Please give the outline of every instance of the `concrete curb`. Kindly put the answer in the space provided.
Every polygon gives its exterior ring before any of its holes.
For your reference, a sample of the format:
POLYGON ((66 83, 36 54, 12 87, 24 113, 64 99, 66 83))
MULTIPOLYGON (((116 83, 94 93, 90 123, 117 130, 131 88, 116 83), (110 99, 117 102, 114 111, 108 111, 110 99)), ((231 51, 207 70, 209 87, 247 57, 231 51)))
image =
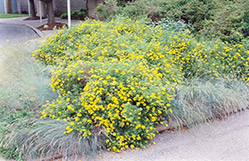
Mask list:
POLYGON ((39 37, 44 37, 46 35, 44 33, 33 26, 32 26, 28 24, 22 24, 28 26, 30 28, 35 32, 37 33, 37 35, 41 36, 39 37))

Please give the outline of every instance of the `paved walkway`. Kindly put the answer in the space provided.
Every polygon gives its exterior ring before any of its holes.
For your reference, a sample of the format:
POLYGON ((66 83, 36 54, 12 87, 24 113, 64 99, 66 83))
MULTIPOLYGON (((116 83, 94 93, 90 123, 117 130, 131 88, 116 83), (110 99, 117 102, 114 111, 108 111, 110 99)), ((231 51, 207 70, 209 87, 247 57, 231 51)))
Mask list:
POLYGON ((40 34, 39 36, 36 31, 29 27, 25 25, 21 24, 1 24, 0 22, 0 47, 5 47, 9 45, 13 45, 18 44, 21 42, 23 42, 34 39, 40 38, 40 34))
POLYGON ((181 131, 174 133, 168 133, 162 134, 156 137, 155 141, 157 145, 152 145, 150 148, 138 150, 129 150, 120 154, 110 152, 106 153, 100 158, 95 159, 98 161, 249 161, 249 110, 229 117, 224 121, 218 121, 210 123, 210 125, 201 125, 193 129, 186 131, 181 131))

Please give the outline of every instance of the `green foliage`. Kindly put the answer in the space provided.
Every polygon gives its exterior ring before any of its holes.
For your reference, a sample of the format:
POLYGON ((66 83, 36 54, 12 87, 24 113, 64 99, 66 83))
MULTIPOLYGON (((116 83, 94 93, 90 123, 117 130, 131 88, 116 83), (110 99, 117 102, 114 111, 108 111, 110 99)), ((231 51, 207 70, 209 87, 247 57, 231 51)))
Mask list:
POLYGON ((85 156, 86 160, 87 159, 94 157, 100 149, 104 147, 99 143, 103 142, 101 136, 98 135, 98 133, 93 134, 90 139, 85 139, 76 133, 71 133, 67 135, 64 135, 63 132, 67 125, 64 121, 52 120, 41 120, 37 118, 20 117, 15 119, 15 122, 9 123, 8 128, 12 128, 12 132, 7 133, 2 140, 1 144, 3 145, 4 151, 8 154, 10 158, 16 157, 17 160, 24 159, 24 155, 26 160, 32 160, 38 157, 48 160, 50 159, 71 157, 72 156, 80 157, 85 156))
MULTIPOLYGON (((71 15, 72 19, 79 19, 83 20, 87 15, 88 14, 88 10, 86 8, 82 8, 79 10, 71 10, 71 15)), ((60 17, 60 18, 65 19, 69 18, 68 17, 68 14, 66 10, 60 17)))
POLYGON ((14 109, 21 109, 26 106, 38 109, 42 104, 46 103, 46 100, 52 99, 57 97, 57 94, 53 92, 50 86, 50 73, 49 68, 43 65, 34 63, 34 59, 30 53, 37 48, 38 44, 36 41, 32 43, 27 45, 22 49, 19 47, 12 47, 1 50, 1 55, 3 60, 1 63, 1 67, 0 71, 1 75, 0 82, 1 80, 2 90, 5 94, 0 100, 1 106, 7 107, 9 110, 14 109))
POLYGON ((168 18, 162 18, 160 21, 156 22, 151 22, 152 27, 153 26, 157 26, 162 27, 162 29, 169 31, 181 32, 189 30, 190 31, 191 31, 194 29, 189 25, 180 20, 176 21, 168 18))
POLYGON ((118 6, 116 5, 118 5, 116 0, 106 0, 104 5, 103 3, 102 5, 102 3, 97 6, 95 10, 95 14, 97 19, 103 20, 112 18, 117 12, 118 6))
MULTIPOLYGON (((173 20, 177 22, 180 20, 193 27, 193 32, 197 38, 205 37, 207 39, 219 38, 221 40, 235 43, 240 41, 249 35, 248 32, 248 10, 249 2, 245 0, 232 1, 220 0, 165 0, 167 1, 159 0, 152 1, 140 0, 136 0, 116 7, 115 12, 110 13, 106 15, 105 19, 108 19, 108 17, 113 17, 113 15, 123 15, 131 17, 137 19, 142 16, 150 18, 154 21, 158 21, 163 18, 173 20)), ((106 7, 102 4, 102 8, 106 7)))
POLYGON ((11 144, 7 144, 6 140, 7 134, 14 134, 14 129, 23 128, 28 128, 31 126, 29 124, 25 124, 18 121, 22 118, 25 119, 33 118, 36 112, 40 106, 50 99, 56 98, 57 94, 53 93, 50 87, 50 78, 48 68, 38 64, 34 63, 34 60, 30 53, 33 49, 37 47, 37 44, 32 43, 23 48, 17 47, 3 48, 0 53, 2 57, 0 73, 1 73, 0 100, 0 116, 1 114, 0 123, 0 144, 0 150, 3 156, 4 157, 9 159, 24 160, 23 151, 19 151, 21 144, 19 143, 11 144))
MULTIPOLYGON (((148 25, 147 19, 133 20, 116 16, 124 11, 132 14, 134 10, 129 11, 114 5, 118 7, 115 11, 116 19, 105 22, 90 20, 73 27, 69 30, 60 30, 53 36, 47 39, 32 55, 44 65, 34 63, 29 51, 22 49, 3 50, 5 58, 0 69, 1 76, 0 99, 0 151, 4 157, 19 160, 41 158, 54 160, 57 155, 64 157, 75 155, 80 156, 94 154, 105 147, 109 150, 119 152, 127 148, 146 147, 151 143, 156 133, 157 124, 173 125, 173 127, 190 126, 206 121, 217 116, 246 109, 248 105, 248 72, 249 52, 248 39, 243 39, 241 43, 232 45, 221 41, 197 41, 189 31, 190 26, 180 21, 170 18, 151 23, 153 27, 148 25), (39 111, 44 119, 40 120, 39 111)), ((137 15, 151 17, 166 14, 162 12, 150 12, 146 10, 145 14, 137 15)), ((167 2, 158 1, 154 2, 146 2, 145 5, 153 6, 160 3, 162 7, 168 6, 167 2)), ((190 1, 182 1, 177 6, 186 5, 190 1)), ((245 12, 242 22, 248 23, 245 12)), ((32 50, 37 47, 31 44, 27 48, 32 50)), ((204 5, 209 5, 210 1, 200 1, 204 5)), ((126 5, 126 7, 133 6, 135 2, 126 5)), ((241 22, 235 18, 232 23, 241 22)), ((140 8, 144 7, 140 1, 140 8)))
POLYGON ((173 17, 176 19, 181 19, 193 26, 195 29, 194 34, 198 37, 204 36, 205 38, 209 38, 211 39, 217 37, 222 40, 232 42, 237 42, 242 41, 243 37, 247 37, 248 32, 247 31, 247 27, 246 16, 248 9, 247 5, 249 5, 248 1, 242 0, 237 1, 213 0, 204 1, 200 0, 189 1, 183 0, 174 0, 176 1, 169 2, 165 9, 169 9, 165 16, 173 17))

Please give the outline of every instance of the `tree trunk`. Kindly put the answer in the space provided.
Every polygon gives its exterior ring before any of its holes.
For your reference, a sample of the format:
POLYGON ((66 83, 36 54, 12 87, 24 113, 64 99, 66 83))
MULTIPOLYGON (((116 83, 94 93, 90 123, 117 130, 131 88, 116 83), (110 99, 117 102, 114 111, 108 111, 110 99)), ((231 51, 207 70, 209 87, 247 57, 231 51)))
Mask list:
POLYGON ((5 0, 5 13, 8 14, 12 13, 12 0, 5 0))
POLYGON ((34 0, 29 0, 30 4, 30 10, 32 18, 32 19, 36 19, 35 5, 34 0))
POLYGON ((48 10, 48 24, 50 25, 55 23, 55 19, 53 7, 53 0, 51 0, 47 2, 48 10))
POLYGON ((88 0, 86 0, 86 6, 87 12, 89 10, 88 5, 88 0))

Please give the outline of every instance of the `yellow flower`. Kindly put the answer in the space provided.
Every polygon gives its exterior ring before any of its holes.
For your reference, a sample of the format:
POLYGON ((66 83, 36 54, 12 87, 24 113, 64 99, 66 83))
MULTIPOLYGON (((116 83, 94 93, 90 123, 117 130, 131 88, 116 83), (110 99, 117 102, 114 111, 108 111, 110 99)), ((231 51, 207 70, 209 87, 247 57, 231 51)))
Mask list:
POLYGON ((80 113, 78 113, 77 116, 80 117, 83 115, 80 113))
POLYGON ((108 84, 108 83, 105 79, 103 82, 104 84, 108 84))
POLYGON ((77 117, 74 118, 76 122, 77 121, 80 119, 77 117))

